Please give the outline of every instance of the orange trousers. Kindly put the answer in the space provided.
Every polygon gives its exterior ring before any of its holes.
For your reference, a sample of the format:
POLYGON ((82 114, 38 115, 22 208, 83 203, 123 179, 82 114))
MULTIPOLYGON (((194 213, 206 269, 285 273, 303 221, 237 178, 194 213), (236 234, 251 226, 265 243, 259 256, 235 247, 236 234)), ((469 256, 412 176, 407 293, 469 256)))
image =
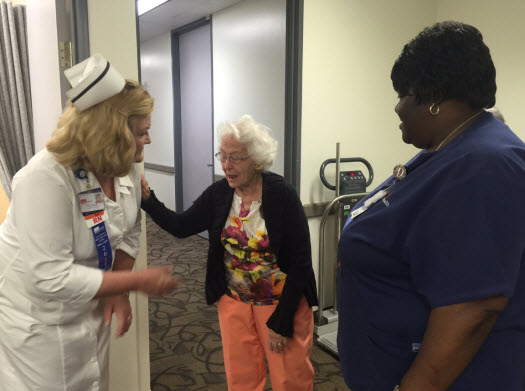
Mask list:
POLYGON ((294 337, 287 340, 288 346, 280 355, 270 351, 268 345, 268 329, 266 322, 274 311, 276 305, 255 306, 238 301, 224 294, 218 302, 218 313, 222 339, 225 369, 229 391, 263 391, 265 386, 267 374, 265 357, 268 363, 273 391, 313 391, 314 370, 309 358, 311 353, 313 340, 313 312, 304 297, 300 301, 294 320, 294 337))

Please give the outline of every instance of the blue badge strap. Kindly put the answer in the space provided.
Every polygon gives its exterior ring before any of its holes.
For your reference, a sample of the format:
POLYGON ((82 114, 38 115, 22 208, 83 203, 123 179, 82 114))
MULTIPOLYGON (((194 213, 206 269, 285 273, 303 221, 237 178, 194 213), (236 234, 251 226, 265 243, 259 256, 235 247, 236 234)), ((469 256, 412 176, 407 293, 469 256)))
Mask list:
POLYGON ((98 257, 98 265, 99 269, 106 271, 111 269, 112 265, 112 251, 106 226, 102 216, 103 216, 103 212, 93 213, 83 213, 89 227, 92 223, 91 229, 94 239, 98 257))
POLYGON ((99 264, 99 269, 106 271, 110 270, 112 267, 112 251, 111 246, 105 224, 103 221, 101 224, 92 227, 92 231, 94 238, 96 246, 98 256, 99 264))
MULTIPOLYGON (((112 251, 106 226, 104 221, 105 219, 104 210, 94 212, 92 211, 82 213, 89 228, 91 229, 94 239, 98 257, 98 268, 105 271, 112 269, 112 251)), ((81 193, 92 193, 97 191, 97 189, 90 189, 91 185, 88 173, 85 169, 81 168, 74 171, 74 174, 81 183, 86 191, 81 193)))

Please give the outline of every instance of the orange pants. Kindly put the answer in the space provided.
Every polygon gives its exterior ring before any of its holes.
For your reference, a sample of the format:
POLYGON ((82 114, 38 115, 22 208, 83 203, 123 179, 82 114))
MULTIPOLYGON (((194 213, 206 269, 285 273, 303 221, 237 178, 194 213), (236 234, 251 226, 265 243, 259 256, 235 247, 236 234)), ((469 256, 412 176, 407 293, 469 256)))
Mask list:
POLYGON ((313 334, 313 313, 304 296, 300 302, 294 320, 294 337, 287 340, 288 346, 280 355, 270 351, 268 345, 268 329, 266 322, 274 311, 276 305, 255 306, 238 301, 224 294, 218 302, 218 313, 222 339, 225 369, 229 391, 263 391, 265 386, 267 374, 265 356, 268 362, 273 391, 313 391, 314 370, 309 358, 312 350, 313 334))

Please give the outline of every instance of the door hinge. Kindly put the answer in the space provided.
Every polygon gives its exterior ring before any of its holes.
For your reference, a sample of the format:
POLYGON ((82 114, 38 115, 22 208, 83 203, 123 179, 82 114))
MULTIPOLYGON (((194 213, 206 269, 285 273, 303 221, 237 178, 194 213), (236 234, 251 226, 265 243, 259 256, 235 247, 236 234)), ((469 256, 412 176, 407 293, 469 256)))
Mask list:
POLYGON ((68 68, 72 67, 73 63, 72 42, 59 42, 59 46, 60 64, 61 67, 68 68))

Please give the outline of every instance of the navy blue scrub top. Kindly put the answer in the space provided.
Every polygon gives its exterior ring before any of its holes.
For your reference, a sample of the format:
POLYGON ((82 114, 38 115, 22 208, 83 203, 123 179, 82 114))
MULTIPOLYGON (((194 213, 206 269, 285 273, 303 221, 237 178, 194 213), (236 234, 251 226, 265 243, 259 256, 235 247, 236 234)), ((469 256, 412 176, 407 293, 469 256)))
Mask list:
MULTIPOLYGON (((407 165, 408 175, 392 187, 387 196, 350 221, 343 230, 338 249, 338 288, 339 310, 338 348, 345 381, 353 391, 392 391, 407 371, 419 350, 431 309, 502 294, 510 299, 507 307, 500 315, 493 329, 475 357, 449 390, 454 391, 488 390, 525 391, 525 269, 520 269, 525 257, 525 144, 504 124, 485 112, 476 122, 440 150, 432 153, 420 152, 407 165)), ((391 177, 366 198, 391 185, 395 179, 391 177)), ((353 210, 363 205, 364 199, 353 210)))

